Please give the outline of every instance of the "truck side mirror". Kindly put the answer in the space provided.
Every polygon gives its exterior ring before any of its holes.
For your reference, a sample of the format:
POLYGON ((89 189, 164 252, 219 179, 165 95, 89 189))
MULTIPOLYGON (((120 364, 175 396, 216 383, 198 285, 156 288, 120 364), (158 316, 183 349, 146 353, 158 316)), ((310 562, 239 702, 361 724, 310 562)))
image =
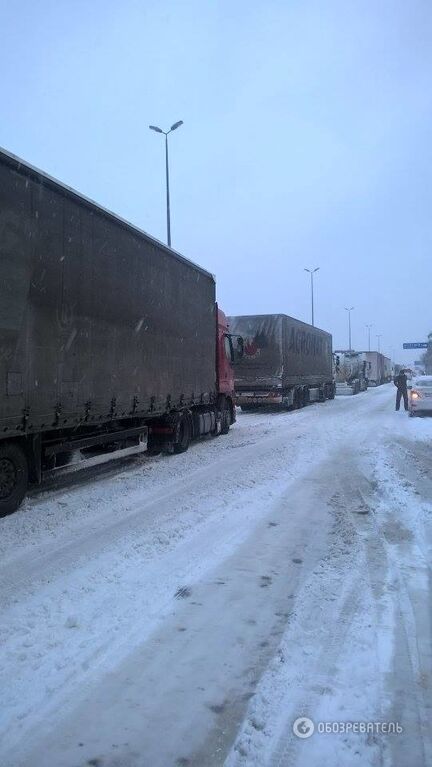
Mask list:
POLYGON ((229 361, 233 364, 239 361, 243 357, 244 351, 244 341, 242 337, 238 336, 229 333, 225 333, 225 347, 226 355, 229 361))
POLYGON ((237 338, 237 347, 235 351, 235 361, 242 359, 242 358, 244 354, 244 341, 243 337, 239 336, 237 338))

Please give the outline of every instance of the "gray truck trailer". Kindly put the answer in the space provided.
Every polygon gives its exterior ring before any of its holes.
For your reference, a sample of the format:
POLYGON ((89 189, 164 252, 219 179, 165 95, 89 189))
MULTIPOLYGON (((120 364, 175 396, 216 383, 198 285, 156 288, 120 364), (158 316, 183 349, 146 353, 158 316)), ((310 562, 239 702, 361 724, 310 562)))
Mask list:
POLYGON ((116 446, 123 447, 147 439, 150 451, 184 451, 193 437, 209 432, 225 434, 235 416, 232 365, 228 358, 232 343, 223 313, 217 309, 213 276, 145 233, 5 151, 0 151, 0 516, 13 511, 23 499, 29 481, 40 482, 43 470, 55 467, 72 451, 116 446))
POLYGON ((333 376, 332 338, 329 333, 283 314, 255 315, 232 316, 228 318, 231 333, 242 335, 244 348, 243 357, 234 365, 236 403, 244 409, 267 405, 289 408, 301 407, 313 400, 333 399, 335 395, 335 387, 333 376))

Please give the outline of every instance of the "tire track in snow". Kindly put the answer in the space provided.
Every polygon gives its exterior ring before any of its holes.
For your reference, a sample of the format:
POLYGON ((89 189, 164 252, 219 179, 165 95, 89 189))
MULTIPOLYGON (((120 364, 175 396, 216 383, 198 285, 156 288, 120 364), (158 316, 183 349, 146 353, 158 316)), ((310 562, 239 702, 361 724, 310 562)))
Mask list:
MULTIPOLYGON (((269 508, 296 478, 305 476, 328 455, 330 442, 336 447, 356 434, 370 432, 371 424, 364 423, 365 402, 353 403, 352 418, 347 426, 345 402, 309 409, 282 417, 274 432, 267 429, 264 421, 257 438, 252 417, 248 416, 248 427, 233 432, 225 441, 201 446, 176 460, 176 470, 161 460, 159 476, 152 481, 152 495, 143 511, 143 494, 146 490, 135 473, 131 488, 128 477, 119 477, 110 501, 116 508, 83 522, 79 514, 72 518, 78 527, 61 532, 52 540, 51 530, 25 573, 28 550, 13 552, 3 570, 12 600, 4 627, 10 634, 10 656, 4 669, 3 690, 18 690, 17 703, 5 725, 8 742, 17 742, 50 712, 54 714, 61 700, 79 695, 83 683, 88 690, 100 676, 113 669, 119 658, 144 639, 153 622, 163 618, 169 610, 175 591, 184 584, 197 582, 243 540, 269 512, 269 508), (83 635, 64 626, 70 603, 90 610, 92 624, 83 635), (148 583, 154 593, 146 592, 144 609, 147 626, 143 629, 141 596, 148 583), (59 653, 67 659, 70 669, 55 668, 59 653), (26 641, 33 642, 36 655, 43 649, 42 660, 34 656, 31 647, 20 647, 26 641), (166 508, 161 512, 161 486, 167 495, 166 508), (25 623, 28 610, 33 611, 34 627, 25 623), (168 485, 165 481, 165 467, 172 478, 168 485), (179 480, 174 475, 180 469, 186 478, 179 480), (190 561, 190 552, 193 548, 197 554, 190 561), (138 616, 137 630, 132 625, 138 616), (36 692, 40 697, 35 706, 36 692), (185 501, 185 486, 189 492, 185 501)), ((379 392, 367 405, 368 413, 379 413, 387 404, 386 393, 379 392)), ((68 499, 81 498, 84 491, 75 489, 67 494, 68 499)), ((42 509, 47 505, 39 499, 36 506, 42 509)), ((30 511, 27 531, 31 533, 30 511)), ((3 521, 13 526, 13 518, 3 521)), ((92 497, 92 487, 85 490, 92 497)))
MULTIPOLYGON (((381 490, 378 510, 375 515, 376 533, 382 538, 389 562, 395 603, 396 616, 394 632, 395 655, 392 671, 387 680, 387 691, 391 698, 388 717, 404 722, 405 731, 393 745, 393 762, 400 767, 410 767, 413 763, 427 766, 432 763, 432 735, 430 729, 432 704, 432 580, 430 558, 424 538, 430 538, 432 531, 432 518, 419 521, 421 505, 411 483, 406 481, 412 470, 410 462, 401 463, 397 444, 387 444, 386 454, 378 450, 374 463, 374 470, 381 490)), ((414 447, 409 452, 413 458, 416 452, 414 447)))
MULTIPOLYGON (((283 767, 300 764, 310 765, 309 741, 300 741, 292 734, 292 723, 299 716, 306 715, 316 720, 324 699, 332 695, 332 688, 337 682, 338 661, 345 652, 345 640, 351 631, 356 617, 365 608, 363 574, 367 567, 365 553, 361 545, 353 517, 358 511, 358 497, 350 495, 344 502, 340 499, 346 492, 347 478, 352 488, 357 479, 355 468, 345 469, 346 453, 337 470, 333 470, 329 482, 337 483, 333 494, 334 526, 329 550, 320 567, 312 573, 303 584, 296 600, 300 606, 297 620, 289 626, 280 646, 284 666, 275 658, 258 691, 257 700, 252 702, 247 722, 233 750, 225 763, 227 767, 283 767)), ((319 760, 321 764, 334 764, 334 754, 329 762, 319 760)), ((369 591, 366 597, 366 605, 372 597, 369 591)), ((349 758, 350 748, 345 754, 349 758)))

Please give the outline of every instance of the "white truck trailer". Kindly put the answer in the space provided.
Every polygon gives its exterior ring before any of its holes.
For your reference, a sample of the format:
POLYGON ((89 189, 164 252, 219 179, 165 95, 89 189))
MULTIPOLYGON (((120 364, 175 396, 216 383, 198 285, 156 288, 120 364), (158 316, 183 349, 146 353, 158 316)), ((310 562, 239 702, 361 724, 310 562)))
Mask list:
POLYGON ((367 374, 366 376, 367 363, 363 358, 361 353, 353 351, 340 351, 334 352, 334 372, 336 387, 336 395, 351 395, 356 394, 367 389, 367 374))
POLYGON ((381 353, 376 351, 361 352, 362 359, 367 363, 366 370, 366 374, 368 382, 368 386, 377 386, 391 381, 392 375, 392 371, 391 360, 381 353))

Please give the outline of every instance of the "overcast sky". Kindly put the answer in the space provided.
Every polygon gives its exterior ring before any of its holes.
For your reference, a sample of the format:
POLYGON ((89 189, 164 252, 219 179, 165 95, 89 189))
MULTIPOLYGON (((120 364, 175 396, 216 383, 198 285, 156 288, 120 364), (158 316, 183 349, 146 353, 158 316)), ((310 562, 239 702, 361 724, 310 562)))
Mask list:
POLYGON ((407 363, 419 355, 400 351, 403 341, 422 341, 432 329, 431 293, 432 281, 432 2, 428 0, 320 0, 175 0, 38 0, 0 0, 0 61, 1 99, 0 145, 56 177, 162 239, 166 238, 163 137, 147 130, 150 123, 166 128, 181 118, 185 124, 171 136, 172 244, 176 249, 216 274, 220 306, 229 314, 284 312, 310 322, 310 292, 305 267, 321 267, 316 277, 316 324, 333 333, 335 349, 348 346, 346 306, 352 306, 353 347, 367 349, 366 323, 373 323, 371 346, 377 348, 375 334, 382 333, 382 350, 407 363))

